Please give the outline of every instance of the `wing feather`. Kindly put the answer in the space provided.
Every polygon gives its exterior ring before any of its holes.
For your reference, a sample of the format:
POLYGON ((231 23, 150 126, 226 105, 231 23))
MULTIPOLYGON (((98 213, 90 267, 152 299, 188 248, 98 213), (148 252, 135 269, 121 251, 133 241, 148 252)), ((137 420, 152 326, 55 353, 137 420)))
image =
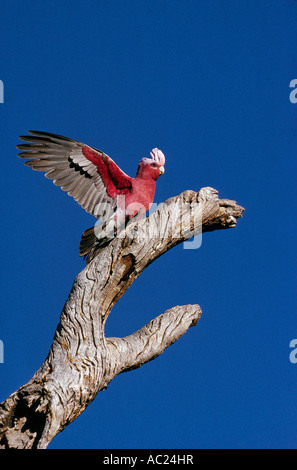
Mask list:
POLYGON ((35 170, 44 171, 47 178, 52 180, 55 185, 59 186, 77 201, 87 212, 98 217, 98 203, 110 204, 115 211, 116 207, 116 195, 130 190, 133 180, 121 170, 109 156, 97 149, 88 146, 82 143, 57 134, 35 131, 28 131, 30 135, 20 136, 21 140, 28 143, 17 145, 17 148, 22 151, 17 155, 21 158, 30 158, 24 164, 31 167, 35 170))

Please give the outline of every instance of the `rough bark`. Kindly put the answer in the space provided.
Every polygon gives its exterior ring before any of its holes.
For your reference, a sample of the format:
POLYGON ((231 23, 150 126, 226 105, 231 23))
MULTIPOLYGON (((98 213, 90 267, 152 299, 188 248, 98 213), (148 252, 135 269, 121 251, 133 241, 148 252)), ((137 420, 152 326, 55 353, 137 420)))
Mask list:
POLYGON ((137 368, 160 355, 166 348, 182 336, 189 328, 197 323, 201 314, 199 305, 175 306, 154 319, 138 331, 124 338, 106 338, 104 334, 105 323, 112 308, 133 282, 150 263, 174 246, 202 232, 235 227, 237 218, 242 216, 243 208, 237 205, 235 201, 220 200, 214 188, 202 188, 199 193, 188 191, 163 203, 153 214, 139 222, 130 224, 121 235, 104 248, 100 252, 75 279, 72 289, 62 311, 59 323, 47 358, 29 382, 11 395, 0 406, 0 448, 46 448, 51 440, 80 414, 96 396, 117 374, 137 368))

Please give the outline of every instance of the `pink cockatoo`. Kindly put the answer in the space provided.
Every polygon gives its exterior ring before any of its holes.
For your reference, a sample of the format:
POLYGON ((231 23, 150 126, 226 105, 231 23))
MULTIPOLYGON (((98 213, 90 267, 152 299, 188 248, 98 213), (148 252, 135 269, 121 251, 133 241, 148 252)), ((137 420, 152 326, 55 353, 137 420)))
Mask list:
POLYGON ((110 157, 101 151, 77 141, 55 134, 36 131, 29 131, 30 136, 20 136, 21 140, 31 143, 17 145, 18 150, 26 150, 17 155, 22 158, 32 158, 24 163, 35 170, 46 171, 45 177, 53 180, 54 184, 59 186, 71 196, 89 213, 104 221, 83 232, 80 244, 80 256, 86 257, 88 263, 94 256, 98 249, 106 245, 131 219, 136 220, 144 216, 153 202, 155 192, 156 182, 160 175, 164 173, 165 157, 162 151, 156 148, 151 151, 151 158, 142 158, 139 163, 135 178, 128 177, 110 157))

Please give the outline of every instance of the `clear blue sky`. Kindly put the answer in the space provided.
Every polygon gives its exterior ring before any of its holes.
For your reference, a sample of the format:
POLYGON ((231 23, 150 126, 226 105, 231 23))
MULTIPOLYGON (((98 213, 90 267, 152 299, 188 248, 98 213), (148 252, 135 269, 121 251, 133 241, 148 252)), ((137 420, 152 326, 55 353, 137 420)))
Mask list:
POLYGON ((5 361, 0 366, 0 401, 30 379, 47 355, 62 308, 76 276, 85 266, 77 254, 81 233, 95 221, 74 201, 39 173, 27 168, 17 156, 18 135, 32 129, 58 133, 104 150, 130 175, 134 177, 139 159, 157 146, 166 154, 166 174, 158 181, 155 201, 159 203, 186 190, 210 186, 218 189, 220 197, 237 200, 246 210, 236 229, 205 234, 199 250, 184 250, 180 245, 157 260, 136 281, 111 312, 106 335, 121 336, 131 333, 168 308, 178 304, 199 303, 203 311, 201 320, 158 358, 137 370, 116 377, 79 418, 53 440, 51 448, 296 448, 296 388, 297 366, 289 361, 289 342, 297 336, 296 307, 296 243, 297 105, 289 101, 289 82, 297 77, 297 4, 294 0, 270 1, 131 0, 37 1, 1 3, 1 77, 4 84, 4 103, 0 104, 2 158, 1 187, 2 214, 1 283, 2 288, 0 338, 4 343, 5 361))

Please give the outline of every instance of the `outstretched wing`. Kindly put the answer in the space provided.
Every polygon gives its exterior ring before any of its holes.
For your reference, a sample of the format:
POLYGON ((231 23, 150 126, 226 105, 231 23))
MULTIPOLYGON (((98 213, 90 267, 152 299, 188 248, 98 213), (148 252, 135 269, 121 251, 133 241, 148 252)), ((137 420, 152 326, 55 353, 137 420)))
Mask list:
POLYGON ((17 149, 26 151, 17 155, 22 158, 32 158, 24 163, 36 170, 46 172, 45 176, 53 180, 54 184, 59 186, 77 201, 87 212, 98 217, 98 204, 109 203, 114 210, 116 207, 116 201, 117 195, 126 193, 130 190, 133 180, 120 169, 110 157, 101 151, 74 140, 58 135, 50 133, 35 131, 28 131, 31 136, 20 136, 20 140, 31 143, 17 145, 17 149))

